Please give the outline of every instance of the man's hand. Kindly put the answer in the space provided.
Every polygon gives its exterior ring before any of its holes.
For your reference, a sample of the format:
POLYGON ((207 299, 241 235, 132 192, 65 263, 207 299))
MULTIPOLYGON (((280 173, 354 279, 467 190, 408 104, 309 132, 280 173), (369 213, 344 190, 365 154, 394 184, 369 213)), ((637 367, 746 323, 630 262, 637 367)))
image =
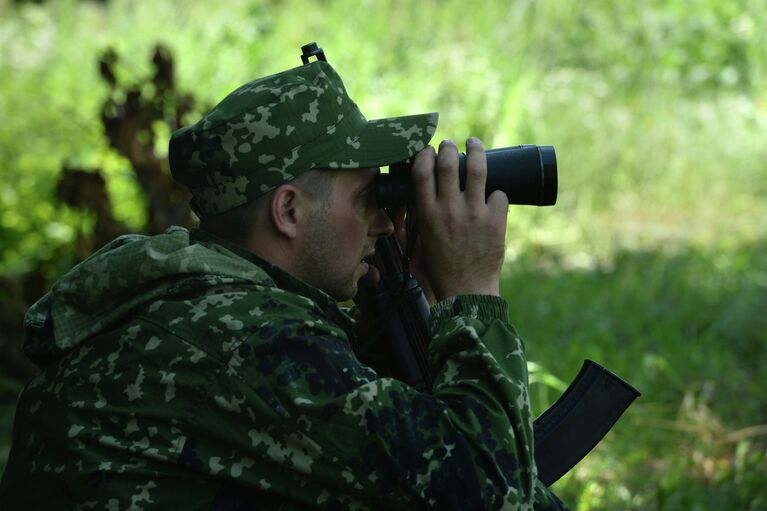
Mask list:
POLYGON ((499 280, 505 252, 505 236, 508 199, 503 191, 494 191, 485 202, 485 188, 487 167, 484 148, 477 138, 467 140, 467 178, 465 191, 460 191, 458 169, 458 152, 453 142, 445 141, 440 144, 438 156, 430 145, 416 156, 412 169, 418 215, 418 229, 422 252, 423 262, 419 265, 438 300, 461 294, 480 294, 499 295, 499 280))

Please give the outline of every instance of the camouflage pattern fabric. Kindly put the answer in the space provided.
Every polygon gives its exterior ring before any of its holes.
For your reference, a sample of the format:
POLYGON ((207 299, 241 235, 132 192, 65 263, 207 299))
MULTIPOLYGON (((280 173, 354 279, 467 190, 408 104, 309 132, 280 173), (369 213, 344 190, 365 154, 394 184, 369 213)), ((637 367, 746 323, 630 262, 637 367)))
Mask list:
POLYGON ((317 61, 287 71, 255 80, 236 89, 197 123, 179 130, 172 135, 169 151, 170 166, 174 178, 188 186, 193 194, 192 207, 200 217, 213 216, 243 204, 295 178, 308 169, 378 167, 405 160, 424 148, 434 134, 439 114, 433 113, 368 121, 348 94, 339 76, 327 62, 317 61))
POLYGON ((186 509, 565 509, 559 500, 536 480, 524 344, 507 321, 507 305, 500 297, 465 295, 437 303, 432 310, 434 339, 429 348, 431 369, 436 378, 433 394, 420 393, 396 380, 381 378, 355 358, 355 323, 329 296, 238 247, 203 233, 174 228, 156 237, 123 236, 68 272, 28 313, 25 351, 45 370, 21 392, 11 453, 0 487, 3 510, 56 509, 124 511, 186 509))

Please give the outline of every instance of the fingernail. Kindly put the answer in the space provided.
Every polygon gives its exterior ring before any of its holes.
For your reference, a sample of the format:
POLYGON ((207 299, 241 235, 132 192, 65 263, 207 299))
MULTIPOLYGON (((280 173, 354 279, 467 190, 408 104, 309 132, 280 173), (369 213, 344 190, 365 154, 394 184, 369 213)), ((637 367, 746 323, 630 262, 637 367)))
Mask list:
POLYGON ((442 145, 455 145, 453 141, 449 139, 445 139, 439 144, 442 145))
POLYGON ((481 144, 481 141, 476 137, 471 137, 467 139, 466 143, 469 144, 481 144))
POLYGON ((434 153, 436 152, 433 146, 429 145, 427 145, 424 149, 418 152, 415 156, 418 157, 422 155, 423 154, 424 155, 429 152, 434 153))

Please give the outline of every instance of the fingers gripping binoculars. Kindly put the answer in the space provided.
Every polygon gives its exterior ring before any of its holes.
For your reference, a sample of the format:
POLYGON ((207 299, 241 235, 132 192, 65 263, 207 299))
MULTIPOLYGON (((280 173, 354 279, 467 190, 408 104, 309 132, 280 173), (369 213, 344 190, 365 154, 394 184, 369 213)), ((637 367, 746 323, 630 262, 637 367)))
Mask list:
MULTIPOLYGON (((485 194, 486 199, 494 190, 500 190, 506 193, 510 204, 544 206, 555 205, 557 197, 557 164, 555 151, 552 146, 521 145, 513 147, 486 150, 487 168, 487 176, 485 194)), ((409 205, 414 203, 414 192, 410 172, 412 165, 409 161, 389 166, 389 174, 379 174, 376 179, 375 187, 378 206, 383 208, 409 205)), ((460 189, 464 191, 466 182, 466 153, 459 153, 459 173, 460 189)))

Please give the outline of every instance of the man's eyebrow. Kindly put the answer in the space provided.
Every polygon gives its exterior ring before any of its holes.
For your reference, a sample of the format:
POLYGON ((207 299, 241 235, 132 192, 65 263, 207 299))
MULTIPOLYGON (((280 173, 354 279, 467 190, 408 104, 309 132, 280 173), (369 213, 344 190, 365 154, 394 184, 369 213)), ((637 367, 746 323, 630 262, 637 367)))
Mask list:
POLYGON ((357 194, 363 194, 369 192, 374 186, 375 182, 376 181, 372 180, 371 181, 363 186, 359 187, 357 190, 357 194))
POLYGON ((366 183, 364 185, 360 185, 356 190, 357 195, 358 194, 362 194, 367 192, 371 190, 370 189, 374 187, 375 183, 375 176, 380 175, 380 171, 375 173, 371 179, 366 183))

